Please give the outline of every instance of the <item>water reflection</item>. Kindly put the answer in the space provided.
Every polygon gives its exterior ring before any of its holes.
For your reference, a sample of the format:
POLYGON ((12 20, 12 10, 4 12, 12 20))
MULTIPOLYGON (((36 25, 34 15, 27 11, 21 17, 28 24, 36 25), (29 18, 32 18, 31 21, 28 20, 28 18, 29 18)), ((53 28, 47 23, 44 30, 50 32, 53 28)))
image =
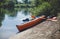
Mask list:
POLYGON ((24 9, 19 10, 21 9, 17 10, 19 9, 13 9, 12 11, 8 9, 2 9, 1 7, 0 12, 0 26, 1 24, 0 31, 0 36, 1 34, 0 39, 7 39, 11 36, 17 33, 18 31, 16 27, 17 24, 23 24, 25 22, 21 21, 26 18, 29 18, 30 16, 30 15, 29 11, 28 11, 24 9), (25 13, 25 14, 24 15, 24 13, 25 13))
POLYGON ((5 16, 1 8, 0 11, 0 26, 3 24, 1 23, 4 19, 5 16))
POLYGON ((23 13, 25 16, 29 14, 29 13, 28 9, 25 9, 23 13), (27 13, 27 11, 28 11, 28 12, 27 13))

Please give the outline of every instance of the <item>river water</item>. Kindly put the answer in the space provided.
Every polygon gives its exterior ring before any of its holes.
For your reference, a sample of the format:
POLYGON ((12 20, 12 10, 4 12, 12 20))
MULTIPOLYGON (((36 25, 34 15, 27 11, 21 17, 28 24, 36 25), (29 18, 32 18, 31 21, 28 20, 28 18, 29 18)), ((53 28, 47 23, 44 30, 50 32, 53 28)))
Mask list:
POLYGON ((16 34, 18 31, 16 27, 16 25, 19 25, 24 23, 22 20, 30 17, 30 12, 28 10, 24 9, 0 9, 0 39, 7 39, 11 36, 16 34))

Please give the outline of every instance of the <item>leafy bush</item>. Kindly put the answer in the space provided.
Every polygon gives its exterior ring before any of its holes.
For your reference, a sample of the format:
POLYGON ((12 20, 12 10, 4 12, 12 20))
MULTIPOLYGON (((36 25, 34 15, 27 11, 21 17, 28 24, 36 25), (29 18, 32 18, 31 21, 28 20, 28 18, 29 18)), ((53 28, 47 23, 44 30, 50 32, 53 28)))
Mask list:
POLYGON ((32 14, 36 16, 41 14, 42 13, 48 12, 46 11, 51 9, 51 5, 47 2, 45 2, 43 3, 37 7, 32 8, 34 9, 30 8, 30 10, 32 13, 32 14))

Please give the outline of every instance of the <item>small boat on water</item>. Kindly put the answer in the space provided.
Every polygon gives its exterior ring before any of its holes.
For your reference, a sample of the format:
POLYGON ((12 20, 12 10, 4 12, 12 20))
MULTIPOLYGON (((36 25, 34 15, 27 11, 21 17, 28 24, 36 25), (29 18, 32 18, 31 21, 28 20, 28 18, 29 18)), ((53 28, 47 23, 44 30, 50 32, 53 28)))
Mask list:
POLYGON ((37 24, 42 21, 45 17, 44 15, 42 16, 38 17, 40 18, 35 18, 35 19, 26 23, 20 25, 16 25, 16 26, 19 31, 19 32, 27 29, 28 28, 29 28, 37 24))

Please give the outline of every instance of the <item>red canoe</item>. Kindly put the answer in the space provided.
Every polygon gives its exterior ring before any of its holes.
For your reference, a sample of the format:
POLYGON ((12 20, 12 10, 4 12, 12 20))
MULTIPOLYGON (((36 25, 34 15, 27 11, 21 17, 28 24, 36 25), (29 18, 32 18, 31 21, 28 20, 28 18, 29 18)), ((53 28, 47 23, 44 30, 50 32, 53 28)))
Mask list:
POLYGON ((40 17, 33 20, 21 25, 16 25, 16 26, 19 31, 22 31, 26 29, 35 25, 42 21, 45 17, 46 16, 40 16, 40 17))

